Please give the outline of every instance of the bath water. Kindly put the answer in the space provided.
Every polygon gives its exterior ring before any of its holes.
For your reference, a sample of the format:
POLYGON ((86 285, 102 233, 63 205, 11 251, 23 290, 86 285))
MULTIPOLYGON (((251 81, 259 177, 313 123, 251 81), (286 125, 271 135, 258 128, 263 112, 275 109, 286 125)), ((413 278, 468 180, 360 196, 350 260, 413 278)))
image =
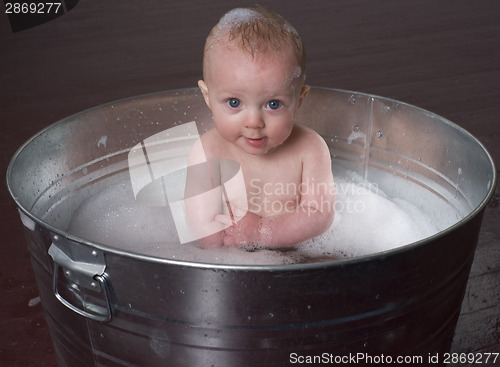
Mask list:
MULTIPOLYGON (((202 249, 193 243, 179 244, 171 212, 168 206, 143 206, 135 201, 129 178, 125 176, 112 184, 82 193, 84 197, 74 209, 67 224, 67 232, 80 238, 133 253, 169 259, 195 262, 221 264, 272 265, 335 260, 378 253, 425 239, 448 227, 461 218, 460 214, 450 205, 425 188, 396 176, 391 178, 391 192, 386 192, 375 183, 363 180, 361 176, 347 170, 342 170, 337 167, 334 171, 336 192, 335 215, 331 228, 321 235, 292 248, 282 249, 267 249, 254 246, 247 248, 226 247, 211 249, 202 249)), ((50 215, 54 218, 58 210, 54 210, 50 215)))

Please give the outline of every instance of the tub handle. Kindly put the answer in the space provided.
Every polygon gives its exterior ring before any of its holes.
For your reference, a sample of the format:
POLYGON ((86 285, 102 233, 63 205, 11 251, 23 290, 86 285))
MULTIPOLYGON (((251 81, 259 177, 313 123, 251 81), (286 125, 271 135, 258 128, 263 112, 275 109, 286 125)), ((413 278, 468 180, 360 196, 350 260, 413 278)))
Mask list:
POLYGON ((112 311, 110 291, 110 281, 109 276, 105 271, 104 253, 102 251, 89 249, 88 247, 61 237, 57 235, 53 235, 53 241, 48 252, 54 261, 53 288, 53 292, 56 298, 65 306, 80 315, 95 321, 104 322, 109 322, 112 318, 112 311), (79 307, 69 301, 61 293, 59 289, 61 270, 69 281, 69 286, 66 290, 77 298, 82 307, 79 307), (86 289, 90 290, 96 295, 100 293, 98 305, 87 301, 79 294, 86 289))
MULTIPOLYGON (((74 305, 65 299, 60 293, 58 289, 59 267, 55 262, 53 284, 53 289, 55 297, 65 306, 76 313, 80 315, 95 321, 103 322, 107 322, 111 321, 112 317, 112 312, 111 301, 109 291, 108 280, 108 276, 105 272, 101 275, 96 275, 92 278, 98 282, 99 282, 101 289, 103 290, 106 309, 105 313, 101 314, 96 311, 96 313, 92 313, 85 310, 74 305)), ((93 308, 97 309, 97 307, 87 304, 87 308, 93 308)))

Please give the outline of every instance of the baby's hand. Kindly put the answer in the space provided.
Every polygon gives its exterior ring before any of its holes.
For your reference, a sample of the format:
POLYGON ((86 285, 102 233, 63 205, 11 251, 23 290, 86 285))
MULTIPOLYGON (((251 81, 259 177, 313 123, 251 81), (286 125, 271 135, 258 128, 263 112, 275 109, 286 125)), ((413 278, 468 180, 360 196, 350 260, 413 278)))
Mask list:
MULTIPOLYGON (((233 222, 229 215, 217 215, 215 220, 225 224, 233 224, 224 230, 223 240, 223 244, 227 246, 257 244, 259 240, 260 233, 259 232, 260 218, 258 215, 248 212, 242 217, 236 217, 237 222, 233 222)), ((233 209, 233 215, 235 212, 233 209)))

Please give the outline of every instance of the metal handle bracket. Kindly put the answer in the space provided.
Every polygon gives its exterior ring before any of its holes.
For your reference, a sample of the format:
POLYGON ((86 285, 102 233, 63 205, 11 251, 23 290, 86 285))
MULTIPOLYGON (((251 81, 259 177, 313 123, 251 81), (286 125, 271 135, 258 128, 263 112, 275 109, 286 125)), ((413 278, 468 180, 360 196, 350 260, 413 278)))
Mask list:
POLYGON ((105 322, 109 322, 112 317, 112 310, 110 293, 109 276, 105 273, 106 265, 103 251, 78 243, 71 241, 56 234, 51 236, 53 241, 47 253, 54 259, 53 291, 56 298, 64 305, 76 313, 80 315, 96 321, 105 322), (62 295, 59 288, 62 282, 60 275, 61 270, 65 276, 67 285, 65 289, 73 297, 78 299, 79 307, 72 303, 62 295), (87 294, 97 294, 98 298, 93 298, 96 302, 88 300, 87 294))

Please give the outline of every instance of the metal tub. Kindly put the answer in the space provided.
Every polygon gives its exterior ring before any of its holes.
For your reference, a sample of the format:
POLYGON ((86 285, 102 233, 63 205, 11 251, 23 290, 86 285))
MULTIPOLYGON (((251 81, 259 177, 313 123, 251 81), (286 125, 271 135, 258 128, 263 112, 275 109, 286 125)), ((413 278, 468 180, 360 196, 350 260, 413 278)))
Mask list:
MULTIPOLYGON (((285 366, 311 362, 346 363, 346 358, 355 358, 358 365, 378 363, 384 358, 422 356, 423 361, 406 359, 406 365, 425 365, 429 357, 449 350, 474 255, 484 209, 493 192, 496 181, 494 164, 483 146, 467 132, 450 122, 429 112, 394 100, 348 91, 313 88, 301 112, 300 121, 319 132, 330 146, 334 167, 346 167, 391 192, 395 176, 401 177, 432 193, 437 201, 453 207, 464 216, 432 237, 388 251, 342 260, 325 259, 321 261, 287 265, 221 265, 169 259, 141 246, 124 249, 67 232, 69 220, 91 186, 112 184, 116 177, 127 172, 127 156, 133 147, 150 137, 172 127, 195 121, 200 132, 213 126, 210 114, 200 93, 194 89, 163 92, 110 103, 69 117, 43 130, 22 146, 11 161, 7 174, 8 188, 19 209, 43 305, 60 366, 285 366)), ((174 220, 167 209, 165 221, 174 220)))

